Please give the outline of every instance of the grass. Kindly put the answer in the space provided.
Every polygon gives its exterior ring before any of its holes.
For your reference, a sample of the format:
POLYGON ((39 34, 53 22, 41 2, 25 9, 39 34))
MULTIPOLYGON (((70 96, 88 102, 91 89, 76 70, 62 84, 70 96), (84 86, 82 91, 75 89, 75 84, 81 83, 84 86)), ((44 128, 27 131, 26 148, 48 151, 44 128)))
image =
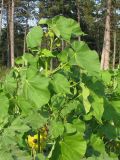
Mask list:
POLYGON ((3 80, 6 75, 9 71, 10 69, 8 67, 4 66, 0 66, 0 80, 3 80))

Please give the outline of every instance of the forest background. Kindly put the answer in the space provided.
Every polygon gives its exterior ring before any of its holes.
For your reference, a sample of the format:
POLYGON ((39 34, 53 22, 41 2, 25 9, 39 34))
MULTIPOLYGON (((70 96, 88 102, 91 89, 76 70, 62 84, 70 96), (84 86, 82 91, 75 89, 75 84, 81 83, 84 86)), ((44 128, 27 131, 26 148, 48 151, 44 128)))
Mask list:
MULTIPOLYGON (((37 24, 41 18, 51 18, 57 15, 61 15, 72 18, 79 22, 82 30, 86 34, 77 39, 86 41, 90 48, 97 51, 101 60, 101 69, 106 69, 118 67, 120 63, 120 0, 1 0, 0 3, 0 65, 6 67, 14 66, 14 59, 19 56, 23 55, 23 53, 27 53, 26 36, 31 27, 37 25, 37 24), (104 58, 107 59, 105 63, 103 54, 108 57, 104 58)), ((60 47, 63 48, 65 47, 64 40, 60 47)))

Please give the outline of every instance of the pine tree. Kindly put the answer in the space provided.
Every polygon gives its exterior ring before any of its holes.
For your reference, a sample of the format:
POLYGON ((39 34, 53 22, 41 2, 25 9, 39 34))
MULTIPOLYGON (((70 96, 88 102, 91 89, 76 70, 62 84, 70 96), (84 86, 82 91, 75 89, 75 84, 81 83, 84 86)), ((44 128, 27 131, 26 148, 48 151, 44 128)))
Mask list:
POLYGON ((111 24, 111 8, 112 2, 113 1, 109 0, 107 2, 107 9, 106 20, 105 25, 104 38, 103 47, 101 61, 101 69, 104 70, 108 70, 109 68, 110 53, 110 46, 111 48, 110 39, 110 30, 111 26, 110 28, 111 24))
POLYGON ((8 18, 8 44, 9 50, 10 62, 10 66, 13 67, 14 65, 14 10, 15 4, 14 0, 9 0, 7 4, 7 8, 8 8, 7 12, 8 18))

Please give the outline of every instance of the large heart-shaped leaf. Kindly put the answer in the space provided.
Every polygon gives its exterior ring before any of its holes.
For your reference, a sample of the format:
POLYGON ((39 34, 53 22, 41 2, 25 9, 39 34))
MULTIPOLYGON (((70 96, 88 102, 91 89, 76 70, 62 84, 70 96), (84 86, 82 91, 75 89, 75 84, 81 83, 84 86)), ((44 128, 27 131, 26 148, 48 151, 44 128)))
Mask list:
POLYGON ((57 93, 69 93, 70 91, 70 85, 67 79, 64 75, 58 73, 53 76, 53 80, 51 82, 53 86, 54 91, 57 93))
POLYGON ((90 73, 95 73, 97 74, 100 70, 99 58, 96 52, 95 51, 91 51, 85 42, 81 41, 82 42, 75 41, 74 43, 73 41, 72 47, 74 51, 74 53, 70 59, 71 64, 73 62, 73 58, 75 60, 76 64, 82 67, 88 71, 90 73))
POLYGON ((23 81, 23 94, 26 100, 30 101, 36 105, 37 107, 41 107, 43 105, 47 104, 49 100, 50 96, 49 89, 48 91, 49 79, 46 77, 42 76, 38 74, 38 75, 35 74, 33 70, 32 71, 29 69, 28 69, 26 78, 23 81))
POLYGON ((96 52, 89 49, 89 48, 85 42, 81 41, 82 42, 76 41, 74 41, 71 46, 71 48, 67 48, 62 52, 58 56, 58 57, 62 62, 67 63, 69 62, 70 65, 77 65, 86 70, 87 70, 88 73, 92 75, 98 76, 100 71, 100 67, 99 58, 96 52))
POLYGON ((82 32, 80 27, 78 23, 74 20, 70 18, 68 18, 61 16, 57 16, 52 19, 46 20, 47 19, 43 20, 45 19, 40 20, 39 24, 47 24, 55 34, 55 35, 59 37, 61 36, 64 40, 69 41, 70 41, 71 36, 73 35, 80 36, 78 35, 83 35, 84 33, 82 32))
POLYGON ((84 155, 86 151, 86 142, 83 138, 82 134, 78 133, 73 135, 68 135, 63 138, 63 140, 56 144, 55 149, 53 152, 53 154, 50 160, 74 160, 72 159, 76 160, 80 160, 80 157, 81 159, 84 155))
POLYGON ((37 27, 33 27, 28 34, 26 38, 27 42, 27 47, 31 49, 38 47, 40 47, 43 34, 43 31, 41 27, 39 26, 35 26, 37 27))

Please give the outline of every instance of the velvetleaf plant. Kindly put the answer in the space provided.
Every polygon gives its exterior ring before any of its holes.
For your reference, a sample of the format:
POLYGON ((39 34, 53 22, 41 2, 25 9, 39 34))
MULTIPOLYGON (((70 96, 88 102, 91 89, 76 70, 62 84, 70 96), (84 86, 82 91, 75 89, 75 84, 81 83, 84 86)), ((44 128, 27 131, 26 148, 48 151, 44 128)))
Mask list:
POLYGON ((5 80, 1 81, 0 96, 0 160, 81 160, 89 160, 93 159, 102 160, 117 160, 120 155, 120 106, 119 108, 120 100, 119 80, 120 75, 118 70, 116 76, 111 76, 112 74, 107 72, 101 73, 98 55, 95 51, 90 50, 87 44, 83 41, 77 41, 77 37, 84 34, 75 20, 61 16, 57 16, 51 19, 41 19, 38 26, 32 28, 28 34, 26 39, 27 41, 28 52, 16 59, 16 66, 7 74, 5 80), (43 134, 41 129, 47 127, 47 132, 45 140, 39 137, 43 134), (65 44, 65 48, 60 47, 63 41, 65 44))

